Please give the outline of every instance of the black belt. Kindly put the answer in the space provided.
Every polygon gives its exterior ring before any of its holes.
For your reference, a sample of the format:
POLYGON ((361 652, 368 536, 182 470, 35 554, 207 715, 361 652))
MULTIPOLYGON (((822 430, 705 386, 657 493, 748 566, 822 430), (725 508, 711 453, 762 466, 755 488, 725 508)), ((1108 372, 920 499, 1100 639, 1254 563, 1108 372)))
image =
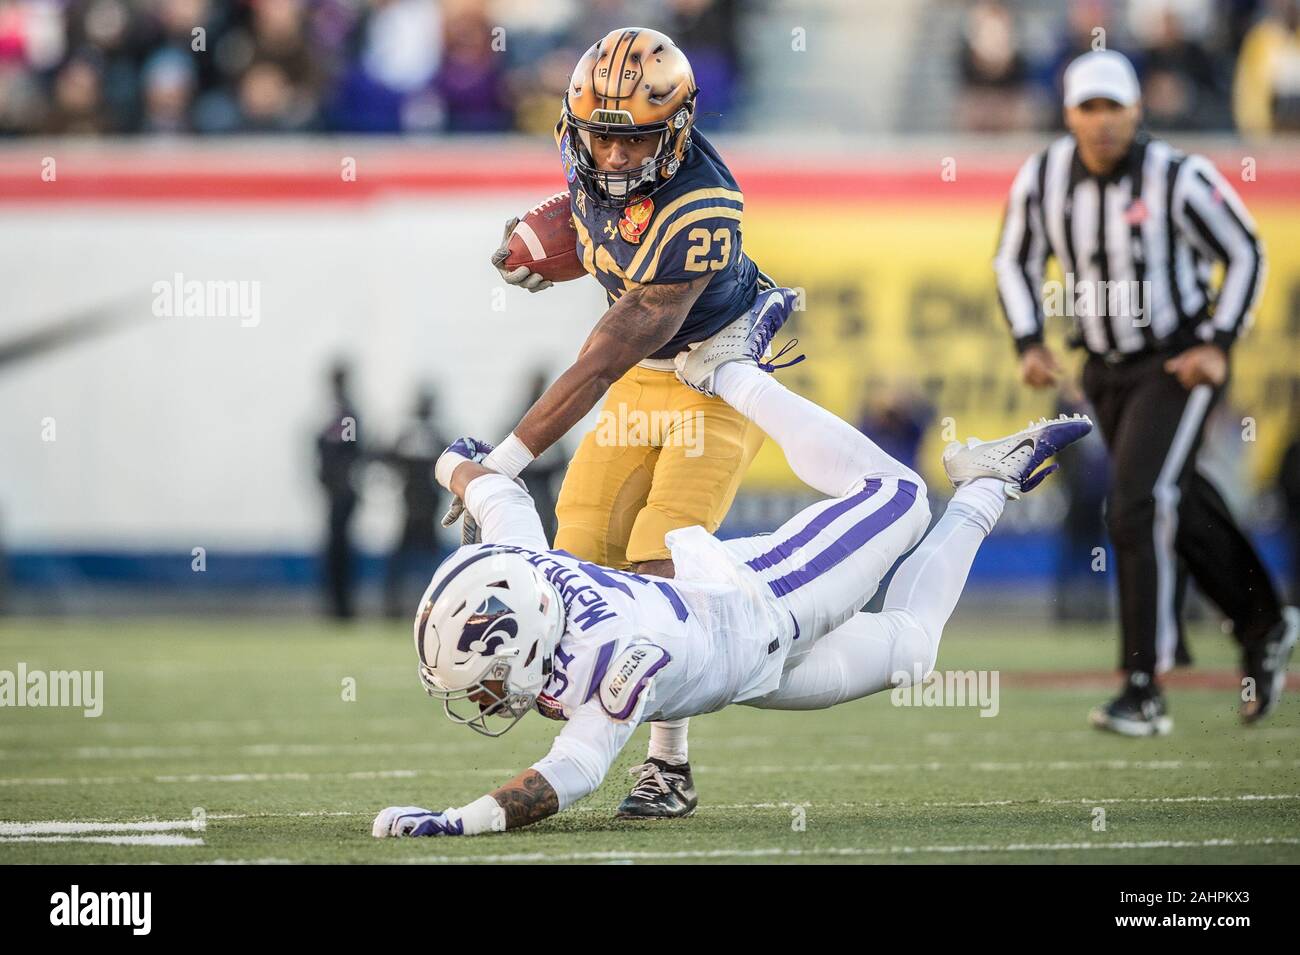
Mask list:
POLYGON ((1116 351, 1110 351, 1102 353, 1091 352, 1091 356, 1099 358, 1108 365, 1115 367, 1129 365, 1156 355, 1165 349, 1144 348, 1138 351, 1125 353, 1116 351))

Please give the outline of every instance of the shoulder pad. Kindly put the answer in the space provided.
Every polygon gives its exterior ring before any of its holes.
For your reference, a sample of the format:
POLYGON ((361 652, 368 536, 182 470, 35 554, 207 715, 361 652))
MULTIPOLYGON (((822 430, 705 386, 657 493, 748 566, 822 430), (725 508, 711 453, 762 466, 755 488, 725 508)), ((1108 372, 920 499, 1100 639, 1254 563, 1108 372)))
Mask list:
POLYGON ((671 660, 670 654, 659 646, 649 643, 639 643, 628 647, 611 661, 597 688, 597 695, 601 706, 612 720, 622 722, 634 719, 643 704, 645 690, 656 673, 671 660))

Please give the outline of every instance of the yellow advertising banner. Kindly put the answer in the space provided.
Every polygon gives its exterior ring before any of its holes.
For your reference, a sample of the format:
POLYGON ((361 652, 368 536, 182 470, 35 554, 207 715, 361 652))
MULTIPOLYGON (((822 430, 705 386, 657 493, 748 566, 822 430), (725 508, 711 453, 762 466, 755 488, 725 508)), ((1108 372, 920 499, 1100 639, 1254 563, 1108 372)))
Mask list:
MULTIPOLYGON (((802 207, 778 203, 746 214, 744 233, 746 251, 779 283, 806 290, 806 307, 786 328, 808 360, 778 374, 784 383, 856 424, 864 409, 892 394, 915 393, 930 402, 934 414, 918 458, 925 477, 936 484, 943 478, 938 455, 950 438, 993 437, 1024 427, 1028 419, 1054 413, 1055 392, 1033 392, 1018 382, 1015 349, 997 300, 991 262, 1002 216, 1002 204, 965 201, 949 206, 934 202, 802 207)), ((1300 421, 1300 208, 1282 201, 1274 206, 1251 205, 1265 244, 1268 267, 1266 285, 1253 329, 1235 346, 1228 406, 1242 419, 1243 451, 1258 487, 1270 483, 1284 448, 1300 421)), ((788 469, 779 449, 768 441, 751 469, 747 486, 752 490, 782 490, 803 487, 788 469)), ((1048 337, 1077 381, 1084 353, 1064 349, 1070 318, 1048 319, 1048 337)), ((1052 265, 1047 278, 1060 280, 1052 265)))

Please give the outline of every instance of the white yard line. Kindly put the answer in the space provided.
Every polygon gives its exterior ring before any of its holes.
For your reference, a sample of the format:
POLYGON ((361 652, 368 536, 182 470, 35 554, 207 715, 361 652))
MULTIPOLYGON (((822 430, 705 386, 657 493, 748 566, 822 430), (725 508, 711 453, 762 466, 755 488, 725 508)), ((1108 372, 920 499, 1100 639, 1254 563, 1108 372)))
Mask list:
POLYGON ((979 853, 1043 853, 1098 850, 1118 851, 1250 847, 1281 845, 1300 845, 1300 837, 1275 837, 1249 840, 1215 839, 1194 841, 1162 840, 1126 842, 1017 843, 1001 845, 988 844, 810 848, 806 849, 775 847, 744 850, 686 850, 662 852, 648 851, 600 851, 569 853, 509 853, 459 856, 442 855, 392 861, 410 864, 504 863, 515 862, 658 861, 698 859, 757 858, 883 857, 906 855, 979 853))
MULTIPOLYGON (((1300 800, 1300 794, 1241 794, 1208 796, 1200 795, 1156 797, 1125 797, 965 801, 845 801, 835 802, 803 801, 758 802, 735 804, 702 804, 696 812, 802 808, 813 809, 914 808, 975 808, 1017 806, 1086 806, 1124 804, 1207 804, 1231 802, 1260 802, 1300 800)), ((272 818, 371 817, 370 811, 322 811, 279 813, 213 813, 207 815, 207 820, 234 820, 272 818)), ((609 808, 579 805, 566 809, 565 813, 609 813, 609 808)))
POLYGON ((64 821, 0 822, 0 836, 38 835, 47 834, 159 832, 182 830, 201 831, 202 827, 197 825, 195 819, 180 820, 152 820, 129 822, 107 822, 74 820, 64 821))
MULTIPOLYGON (((245 756, 260 757, 302 756, 392 753, 421 753, 444 755, 478 752, 481 745, 473 741, 462 743, 437 743, 424 741, 401 743, 345 743, 341 744, 287 743, 244 744, 220 743, 200 747, 196 745, 76 746, 53 751, 46 750, 40 754, 77 759, 155 759, 208 757, 214 750, 245 756)), ((3 748, 0 752, 0 759, 32 758, 31 752, 3 748)))
MULTIPOLYGON (((812 773, 879 774, 916 771, 939 772, 975 771, 1000 773, 1085 770, 1146 771, 1285 769, 1300 767, 1300 759, 1268 759, 1231 762, 1207 760, 1119 760, 999 762, 981 761, 964 763, 936 761, 909 763, 832 763, 805 765, 702 765, 694 767, 696 772, 741 775, 808 774, 812 773)), ((516 773, 514 769, 465 767, 452 769, 408 769, 313 773, 302 772, 272 773, 188 774, 130 777, 115 776, 93 777, 20 777, 0 778, 0 786, 67 785, 100 785, 124 783, 187 783, 308 782, 335 779, 367 780, 430 777, 491 776, 510 777, 516 773)))
MULTIPOLYGON (((862 847, 765 848, 742 850, 619 851, 613 850, 567 853, 506 853, 459 856, 443 855, 397 860, 405 864, 707 860, 712 859, 855 857, 865 858, 933 854, 1045 853, 1104 850, 1115 851, 1225 848, 1300 845, 1300 837, 1282 836, 1247 840, 1230 839, 937 845, 862 847)), ((105 822, 88 820, 0 822, 0 843, 82 843, 111 845, 204 846, 203 838, 178 834, 178 830, 195 829, 194 819, 105 822)), ((700 807, 712 811, 792 808, 859 808, 872 807, 965 808, 1017 805, 1083 805, 1110 804, 1260 802, 1300 799, 1300 794, 1247 794, 1221 796, 1111 797, 1088 799, 999 800, 975 802, 817 803, 749 803, 700 807)), ((208 814, 207 820, 233 820, 261 818, 369 816, 369 812, 305 811, 294 813, 248 813, 208 814)), ((222 860, 211 864, 275 864, 292 862, 284 859, 222 860)), ((576 811, 607 812, 593 807, 575 807, 576 811)))
POLYGON ((215 783, 306 782, 334 779, 368 780, 373 779, 396 779, 418 777, 441 777, 486 775, 507 778, 516 774, 518 770, 497 768, 472 769, 465 768, 452 770, 406 769, 374 771, 311 773, 251 773, 167 775, 128 777, 115 776, 99 777, 62 777, 0 778, 0 787, 22 786, 99 785, 130 783, 154 783, 165 784, 188 783, 215 783))
MULTIPOLYGON (((729 804, 703 804, 697 812, 782 810, 800 807, 813 810, 840 809, 905 809, 1030 807, 1035 806, 1086 806, 1128 804, 1192 804, 1261 803, 1300 800, 1300 793, 1274 794, 1246 794, 1230 795, 1195 795, 1152 797, 1049 798, 1043 799, 964 801, 917 801, 905 800, 883 801, 782 801, 729 804)), ((124 822, 107 820, 47 820, 20 822, 0 822, 0 836, 161 832, 195 830, 195 819, 167 820, 150 819, 124 822)), ((261 819, 373 817, 369 810, 355 811, 308 810, 293 812, 209 813, 205 817, 208 822, 261 819)), ((609 808, 579 805, 566 809, 566 813, 609 813, 609 808)))
MULTIPOLYGON (((69 746, 57 751, 58 756, 77 759, 152 759, 205 757, 216 750, 254 757, 321 756, 354 754, 419 753, 442 755, 479 752, 481 744, 476 742, 446 743, 427 741, 403 742, 309 743, 215 743, 200 747, 196 745, 123 745, 69 746)), ((1033 731, 1024 732, 988 730, 984 731, 931 731, 922 735, 922 743, 933 746, 957 746, 969 741, 1022 743, 1031 740, 1047 742, 1098 737, 1096 730, 1033 731)), ((827 739, 797 738, 793 742, 810 747, 822 745, 861 747, 888 745, 895 741, 886 737, 850 734, 827 739)), ((717 749, 767 749, 779 742, 789 743, 792 739, 769 736, 741 736, 719 741, 717 749)), ((1252 736, 1266 742, 1300 738, 1300 728, 1277 727, 1252 732, 1252 736)), ((30 750, 0 749, 0 760, 30 758, 30 750)), ((708 740, 692 741, 698 750, 705 752, 714 747, 708 740)))
POLYGON ((694 768, 696 772, 758 775, 825 772, 878 774, 911 771, 947 771, 970 770, 995 773, 1090 770, 1206 770, 1283 769, 1300 767, 1300 759, 1283 760, 1279 759, 1249 760, 1238 762, 1222 762, 1210 760, 1131 760, 1115 759, 1075 761, 1066 760, 1001 762, 997 761, 956 762, 930 761, 907 763, 830 763, 806 765, 740 765, 736 766, 702 765, 694 768))

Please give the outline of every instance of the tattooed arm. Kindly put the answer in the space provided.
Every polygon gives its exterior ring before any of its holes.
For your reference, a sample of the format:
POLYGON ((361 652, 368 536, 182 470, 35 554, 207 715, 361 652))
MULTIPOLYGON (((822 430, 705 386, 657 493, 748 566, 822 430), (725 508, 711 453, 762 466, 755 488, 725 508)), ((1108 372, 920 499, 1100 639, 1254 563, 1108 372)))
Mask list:
POLYGON ((507 830, 523 827, 542 820, 559 812, 559 797, 548 781, 537 770, 530 768, 496 790, 490 795, 504 813, 504 826, 507 830))
POLYGON ((375 837, 468 836, 519 828, 539 821, 557 813, 561 809, 560 797, 544 776, 535 769, 530 768, 496 790, 463 807, 436 812, 416 806, 394 806, 383 810, 376 816, 371 831, 375 837))
POLYGON ((491 793, 463 807, 438 814, 413 807, 395 807, 382 813, 376 825, 375 835, 473 835, 525 827, 554 815, 596 790, 635 730, 638 720, 612 721, 596 701, 589 701, 574 712, 544 758, 491 793))
POLYGON ((546 450, 587 414, 609 387, 633 366, 665 345, 678 332, 692 306, 709 281, 709 276, 687 283, 634 286, 610 307, 585 342, 576 361, 554 382, 528 411, 513 432, 535 457, 546 450))
POLYGON ((487 796, 458 812, 467 821, 464 834, 515 829, 530 825, 556 814, 596 790, 639 723, 635 720, 622 722, 611 720, 594 699, 578 708, 556 738, 548 755, 487 796))
POLYGON ((595 699, 577 707, 545 757, 501 787, 463 807, 438 813, 418 807, 391 807, 380 812, 373 825, 374 836, 418 836, 477 835, 528 826, 556 814, 596 790, 639 724, 639 718, 625 721, 611 720, 595 699))

